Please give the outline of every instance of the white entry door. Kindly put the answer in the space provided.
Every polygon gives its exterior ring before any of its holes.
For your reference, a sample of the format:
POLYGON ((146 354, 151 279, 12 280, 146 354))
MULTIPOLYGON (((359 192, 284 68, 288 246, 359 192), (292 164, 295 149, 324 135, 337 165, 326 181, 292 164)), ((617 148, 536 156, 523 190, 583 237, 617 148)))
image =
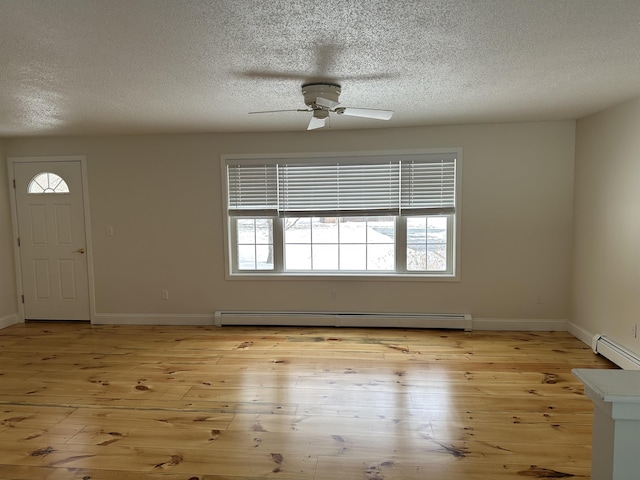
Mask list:
POLYGON ((21 276, 25 320, 90 320, 87 253, 85 233, 82 165, 80 161, 27 162, 13 162, 21 276))

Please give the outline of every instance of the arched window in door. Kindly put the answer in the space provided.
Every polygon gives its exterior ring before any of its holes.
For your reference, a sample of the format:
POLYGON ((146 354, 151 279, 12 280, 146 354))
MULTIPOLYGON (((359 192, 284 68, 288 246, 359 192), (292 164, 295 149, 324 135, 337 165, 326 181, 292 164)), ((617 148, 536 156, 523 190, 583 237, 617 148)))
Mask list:
POLYGON ((28 194, 60 194, 69 193, 69 189, 67 183, 61 177, 54 173, 48 172, 42 172, 35 175, 28 184, 28 194))

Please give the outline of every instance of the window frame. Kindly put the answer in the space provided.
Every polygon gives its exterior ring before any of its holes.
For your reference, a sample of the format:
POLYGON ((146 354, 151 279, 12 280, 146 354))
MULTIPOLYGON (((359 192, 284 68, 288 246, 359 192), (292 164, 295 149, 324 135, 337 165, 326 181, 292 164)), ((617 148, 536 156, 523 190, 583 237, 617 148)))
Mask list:
POLYGON ((71 192, 65 179, 56 173, 48 171, 41 171, 33 176, 27 185, 27 195, 69 195, 71 192), (49 176, 53 176, 60 180, 53 189, 49 185, 45 189, 37 179, 43 175, 47 175, 47 183, 51 182, 49 176), (39 185, 37 186, 43 190, 41 191, 33 191, 34 184, 39 185), (62 186, 63 185, 66 190, 58 191, 58 187, 62 186))
POLYGON ((226 279, 267 280, 279 279, 284 280, 309 279, 338 280, 343 279, 374 280, 460 281, 461 225, 462 173, 462 148, 454 148, 382 151, 369 152, 365 151, 351 152, 268 154, 221 154, 222 215, 225 259, 225 275, 226 279), (412 155, 433 155, 454 154, 456 159, 455 178, 455 212, 451 214, 419 214, 403 216, 399 215, 395 216, 395 271, 383 271, 377 270, 363 271, 307 270, 284 271, 284 236, 283 219, 272 215, 256 215, 243 218, 268 218, 273 220, 273 247, 274 269, 239 270, 237 254, 233 251, 237 246, 237 219, 244 217, 228 215, 227 165, 229 161, 235 162, 242 161, 258 163, 262 161, 271 162, 278 160, 301 160, 318 161, 336 159, 352 158, 356 161, 368 158, 375 160, 380 157, 400 157, 412 155), (451 270, 445 272, 423 271, 408 271, 406 263, 407 255, 407 217, 447 216, 448 239, 446 254, 451 260, 451 270))

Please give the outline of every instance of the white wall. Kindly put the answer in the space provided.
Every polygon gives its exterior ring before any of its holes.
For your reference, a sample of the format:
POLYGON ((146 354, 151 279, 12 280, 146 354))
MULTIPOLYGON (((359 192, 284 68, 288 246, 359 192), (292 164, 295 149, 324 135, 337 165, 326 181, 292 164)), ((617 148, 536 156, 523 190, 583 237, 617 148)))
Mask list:
POLYGON ((5 141, 0 138, 0 159, 4 159, 0 163, 0 328, 16 322, 18 320, 17 313, 16 297, 15 274, 15 268, 13 256, 13 239, 11 223, 10 207, 7 166, 4 161, 5 155, 5 141))
POLYGON ((506 319, 569 319, 570 258, 575 121, 559 122, 367 130, 255 134, 212 134, 70 138, 20 138, 5 140, 6 156, 59 155, 87 155, 96 291, 96 309, 99 314, 150 314, 209 315, 220 309, 326 310, 400 312, 470 312, 476 317, 506 319), (284 281, 225 280, 220 168, 220 154, 249 153, 349 151, 430 148, 461 146, 464 150, 462 209, 461 282, 324 280, 284 281), (160 289, 169 289, 170 300, 160 300, 160 289), (114 237, 106 237, 107 226, 114 226, 114 237), (331 290, 337 291, 336 301, 331 301, 331 290))
POLYGON ((631 335, 632 326, 640 323, 640 97, 634 100, 587 117, 577 122, 576 141, 573 283, 572 322, 590 334, 605 334, 640 355, 640 341, 631 335))

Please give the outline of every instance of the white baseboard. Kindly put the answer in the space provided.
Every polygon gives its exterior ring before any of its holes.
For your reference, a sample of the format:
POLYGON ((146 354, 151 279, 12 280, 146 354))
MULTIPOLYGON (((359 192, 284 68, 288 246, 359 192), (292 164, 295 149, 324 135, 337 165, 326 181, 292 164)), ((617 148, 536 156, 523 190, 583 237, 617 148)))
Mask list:
POLYGON ((17 313, 15 314, 11 314, 0 318, 0 329, 2 329, 10 326, 15 324, 22 323, 19 318, 17 313))
POLYGON ((564 319, 515 319, 479 318, 473 317, 473 330, 502 331, 567 331, 567 327, 568 321, 564 319))
POLYGON ((194 314, 96 314, 93 319, 92 324, 101 325, 174 325, 197 326, 214 326, 214 315, 194 314))
POLYGON ((577 338, 590 347, 592 347, 592 342, 594 334, 577 325, 572 322, 568 322, 568 326, 567 331, 577 338))

